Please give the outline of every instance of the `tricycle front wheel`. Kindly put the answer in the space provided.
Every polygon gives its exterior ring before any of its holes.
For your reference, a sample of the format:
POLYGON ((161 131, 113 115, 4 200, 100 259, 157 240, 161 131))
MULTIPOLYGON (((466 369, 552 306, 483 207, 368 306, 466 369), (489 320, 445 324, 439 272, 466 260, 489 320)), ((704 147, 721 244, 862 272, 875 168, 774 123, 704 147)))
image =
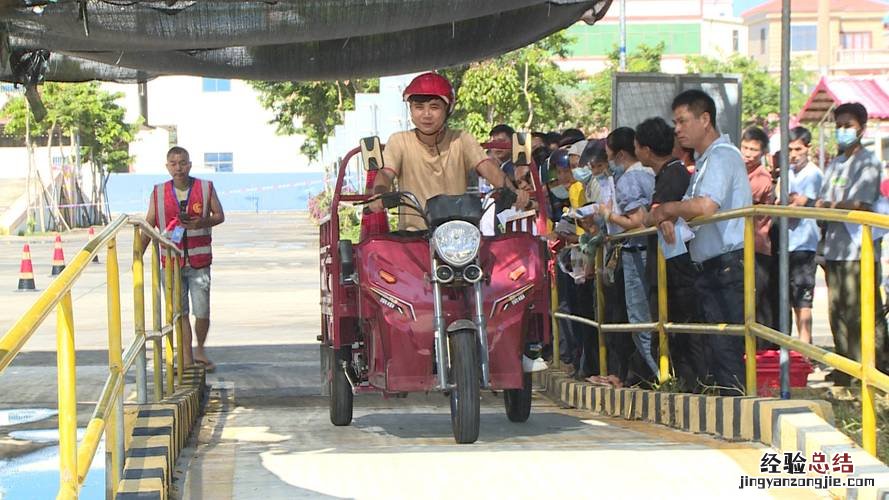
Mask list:
POLYGON ((459 444, 473 443, 478 439, 480 414, 480 383, 478 345, 474 330, 460 330, 451 334, 449 338, 450 381, 454 386, 450 393, 450 401, 452 428, 455 440, 459 444))

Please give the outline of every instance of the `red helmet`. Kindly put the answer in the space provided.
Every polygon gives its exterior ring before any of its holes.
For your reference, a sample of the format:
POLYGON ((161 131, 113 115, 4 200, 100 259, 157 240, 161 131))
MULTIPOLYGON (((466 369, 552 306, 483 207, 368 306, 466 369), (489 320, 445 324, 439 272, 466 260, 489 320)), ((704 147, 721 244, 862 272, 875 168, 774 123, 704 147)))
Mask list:
POLYGON ((403 93, 403 97, 404 101, 408 101, 411 96, 418 95, 430 95, 439 97, 447 103, 448 107, 448 113, 452 112, 455 104, 455 95, 453 87, 445 77, 433 72, 427 72, 415 77, 405 89, 403 93))

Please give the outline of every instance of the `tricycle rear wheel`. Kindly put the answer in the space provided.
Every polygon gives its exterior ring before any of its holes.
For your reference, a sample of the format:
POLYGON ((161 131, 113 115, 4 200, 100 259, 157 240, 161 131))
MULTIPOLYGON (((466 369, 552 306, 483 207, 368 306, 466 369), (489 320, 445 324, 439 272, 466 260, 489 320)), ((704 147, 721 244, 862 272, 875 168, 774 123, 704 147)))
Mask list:
POLYGON ((523 387, 519 389, 508 389, 504 391, 504 402, 507 416, 510 421, 519 423, 526 422, 530 415, 532 399, 531 386, 531 373, 523 373, 523 387))
POLYGON ((349 353, 347 349, 343 349, 337 350, 331 347, 328 351, 332 361, 329 365, 331 372, 328 377, 329 391, 329 411, 331 423, 336 426, 346 426, 350 424, 353 416, 353 395, 351 386, 347 378, 343 367, 343 363, 348 361, 349 353))
POLYGON ((466 444, 473 443, 478 439, 480 414, 480 386, 478 344, 473 330, 459 330, 450 335, 449 340, 450 382, 454 385, 450 393, 450 399, 452 428, 455 441, 459 444, 466 444))

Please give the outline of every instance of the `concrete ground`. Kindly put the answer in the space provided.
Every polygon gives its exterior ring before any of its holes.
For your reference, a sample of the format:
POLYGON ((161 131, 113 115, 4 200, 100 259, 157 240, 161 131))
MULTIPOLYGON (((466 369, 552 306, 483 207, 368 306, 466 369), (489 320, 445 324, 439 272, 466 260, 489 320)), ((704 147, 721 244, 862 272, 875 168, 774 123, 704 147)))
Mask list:
MULTIPOLYGON (((472 445, 454 445, 447 399, 438 394, 411 394, 407 399, 384 399, 375 395, 356 396, 354 422, 346 428, 329 424, 327 398, 314 395, 319 379, 314 346, 277 346, 291 358, 274 374, 248 368, 220 377, 199 430, 196 446, 182 455, 180 467, 189 469, 175 487, 183 499, 406 498, 573 498, 820 498, 811 491, 738 489, 743 475, 758 476, 760 460, 769 449, 760 445, 722 442, 711 438, 618 419, 593 417, 585 412, 560 408, 547 399, 535 397, 531 418, 524 425, 508 422, 499 396, 484 394, 479 442, 472 445), (274 384, 258 382, 260 378, 278 379, 274 384), (269 394, 268 385, 278 386, 269 394)), ((242 352, 241 364, 263 363, 264 354, 255 348, 242 352)))
MULTIPOLYGON (((438 395, 415 395, 403 400, 384 400, 376 396, 357 397, 355 423, 349 428, 334 428, 327 420, 326 399, 318 397, 320 381, 316 336, 319 330, 317 230, 302 213, 229 214, 226 223, 215 229, 211 328, 208 352, 219 368, 208 380, 222 395, 221 404, 202 419, 197 447, 191 451, 191 472, 178 484, 186 498, 240 498, 453 496, 464 491, 486 496, 549 497, 601 492, 608 497, 698 497, 756 495, 754 491, 738 489, 741 474, 756 475, 763 448, 611 419, 592 418, 537 398, 531 422, 523 425, 510 424, 503 415, 502 402, 492 395, 485 396, 480 442, 473 446, 453 446, 445 398, 438 395)), ((91 264, 73 290, 78 367, 79 422, 85 423, 107 375, 105 265, 91 264)), ((49 316, 22 353, 0 377, 0 408, 56 408, 54 315, 49 316)), ((22 238, 2 237, 0 241, 0 329, 5 332, 39 295, 16 292, 22 238)), ((131 231, 126 230, 118 242, 122 271, 124 346, 132 339, 131 231)), ((9 430, 54 428, 56 420, 52 417, 28 424, 0 426, 0 461, 34 450, 35 445, 8 438, 9 430)), ((52 236, 30 239, 38 288, 44 288, 51 282, 52 236)), ((816 340, 829 338, 824 313, 826 296, 820 288, 816 300, 816 340)), ((64 252, 69 261, 87 238, 85 230, 64 235, 64 252)))

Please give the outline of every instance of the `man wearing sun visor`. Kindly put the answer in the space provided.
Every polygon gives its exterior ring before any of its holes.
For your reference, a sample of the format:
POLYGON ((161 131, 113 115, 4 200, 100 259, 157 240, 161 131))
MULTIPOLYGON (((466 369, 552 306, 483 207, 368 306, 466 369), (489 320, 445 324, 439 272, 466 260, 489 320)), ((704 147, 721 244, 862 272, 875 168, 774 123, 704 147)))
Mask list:
MULTIPOLYGON (((467 176, 473 169, 495 187, 507 187, 516 193, 517 199, 515 206, 521 208, 528 204, 529 194, 522 190, 516 190, 495 160, 488 157, 476 139, 466 132, 447 128, 446 123, 455 106, 455 93, 449 81, 438 73, 428 72, 415 77, 403 92, 404 101, 409 103, 411 120, 416 128, 412 130, 393 134, 385 144, 383 155, 383 167, 374 182, 373 195, 390 191, 393 180, 397 179, 399 191, 413 193, 424 207, 429 198, 442 194, 457 195, 464 194, 467 189, 467 176)), ((399 230, 422 230, 426 228, 424 221, 411 210, 401 206, 399 213, 399 230)), ((370 205, 371 211, 380 212, 384 210, 382 200, 377 200, 370 205)))

